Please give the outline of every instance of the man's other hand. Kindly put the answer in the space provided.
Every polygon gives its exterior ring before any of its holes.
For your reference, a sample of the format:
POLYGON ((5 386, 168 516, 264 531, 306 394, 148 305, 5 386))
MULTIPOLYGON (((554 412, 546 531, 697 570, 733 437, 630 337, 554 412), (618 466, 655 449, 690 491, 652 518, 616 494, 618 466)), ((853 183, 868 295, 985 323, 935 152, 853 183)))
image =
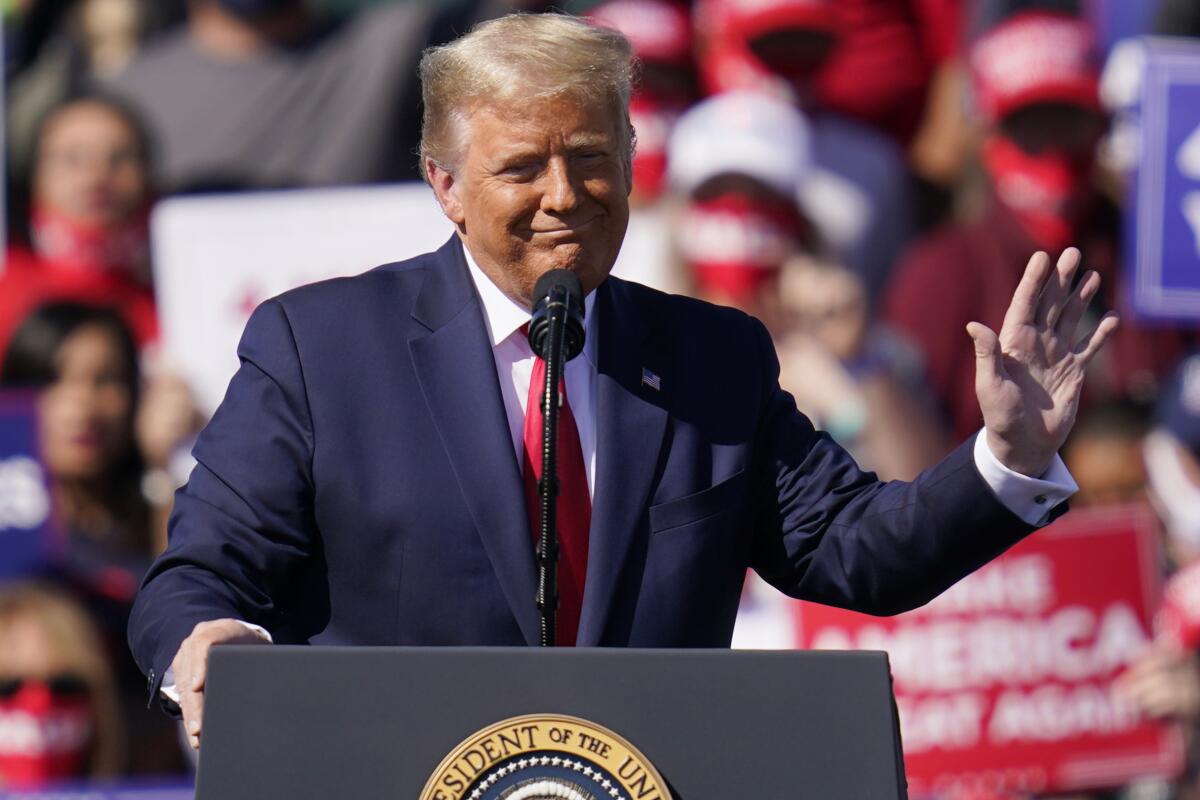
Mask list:
POLYGON ((212 646, 220 644, 248 644, 269 643, 268 639, 234 618, 199 622, 190 634, 182 643, 171 665, 180 697, 179 702, 189 743, 195 749, 199 750, 203 710, 203 696, 206 680, 208 655, 212 646))
POLYGON ((1072 291, 1072 283, 1082 256, 1076 248, 1067 248, 1054 268, 1047 253, 1037 251, 1030 260, 1005 316, 999 335, 981 323, 971 321, 966 330, 973 339, 977 361, 976 391, 984 419, 988 445, 999 461, 1011 470, 1036 478, 1045 472, 1073 426, 1087 365, 1118 327, 1117 313, 1108 311, 1093 331, 1076 342, 1073 335, 1084 311, 1101 286, 1099 274, 1090 270, 1072 291))

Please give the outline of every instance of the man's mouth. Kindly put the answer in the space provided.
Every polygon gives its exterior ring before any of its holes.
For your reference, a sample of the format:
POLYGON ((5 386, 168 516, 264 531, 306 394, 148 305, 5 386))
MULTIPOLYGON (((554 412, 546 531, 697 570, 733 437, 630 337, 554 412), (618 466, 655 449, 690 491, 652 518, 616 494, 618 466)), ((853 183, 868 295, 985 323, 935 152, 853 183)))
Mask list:
POLYGON ((564 225, 552 228, 530 228, 533 235, 541 237, 560 238, 569 239, 590 229, 599 217, 594 217, 587 220, 569 225, 564 225))

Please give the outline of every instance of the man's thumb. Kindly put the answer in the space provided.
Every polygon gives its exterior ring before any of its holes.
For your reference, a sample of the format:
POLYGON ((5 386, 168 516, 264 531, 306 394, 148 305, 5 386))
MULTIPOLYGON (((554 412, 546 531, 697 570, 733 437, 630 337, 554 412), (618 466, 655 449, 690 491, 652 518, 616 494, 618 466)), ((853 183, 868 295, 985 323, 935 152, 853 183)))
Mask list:
POLYGON ((1002 377, 1000 373, 1000 344, 997 334, 987 326, 977 322, 970 322, 966 327, 967 333, 972 337, 976 358, 977 378, 998 379, 1002 377))

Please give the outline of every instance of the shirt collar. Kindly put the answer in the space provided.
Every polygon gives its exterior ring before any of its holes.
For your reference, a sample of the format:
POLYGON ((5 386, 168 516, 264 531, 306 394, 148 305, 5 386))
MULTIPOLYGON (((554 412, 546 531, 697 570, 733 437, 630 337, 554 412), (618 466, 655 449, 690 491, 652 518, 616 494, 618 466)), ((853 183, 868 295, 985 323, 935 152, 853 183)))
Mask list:
MULTIPOLYGON (((470 275, 480 298, 491 346, 495 348, 514 334, 531 319, 531 313, 506 295, 479 267, 464 243, 463 250, 470 275)), ((596 326, 594 310, 596 294, 594 290, 585 296, 585 339, 584 354, 590 363, 595 367, 596 326)))

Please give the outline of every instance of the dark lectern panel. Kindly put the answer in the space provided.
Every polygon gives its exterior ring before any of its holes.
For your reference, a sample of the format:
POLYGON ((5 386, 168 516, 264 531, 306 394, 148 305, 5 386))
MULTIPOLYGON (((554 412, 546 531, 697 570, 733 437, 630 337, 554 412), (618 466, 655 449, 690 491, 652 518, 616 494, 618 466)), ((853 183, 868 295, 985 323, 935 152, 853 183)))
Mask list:
POLYGON ((680 800, 888 800, 905 797, 886 658, 880 653, 492 648, 335 648, 227 646, 212 650, 197 796, 201 800, 326 800, 332 798, 415 800, 440 761, 471 734, 505 718, 532 713, 574 715, 599 724, 630 740, 658 769, 680 800))

